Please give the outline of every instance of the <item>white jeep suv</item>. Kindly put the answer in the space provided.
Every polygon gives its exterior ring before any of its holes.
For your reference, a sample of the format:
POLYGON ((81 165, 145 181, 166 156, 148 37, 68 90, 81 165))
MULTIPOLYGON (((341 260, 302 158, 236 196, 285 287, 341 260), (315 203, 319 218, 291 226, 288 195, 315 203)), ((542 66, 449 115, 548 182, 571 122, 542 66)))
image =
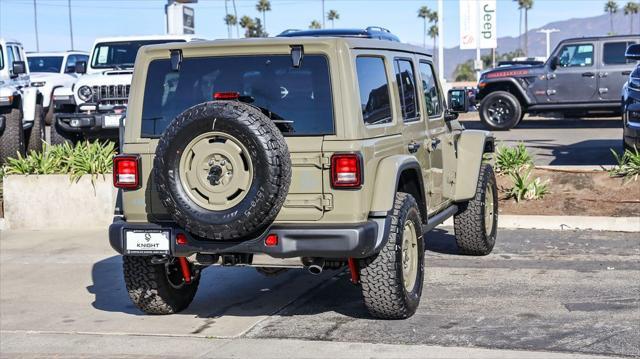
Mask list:
POLYGON ((158 35, 156 36, 141 36, 102 38, 97 39, 93 46, 88 63, 78 62, 76 72, 81 73, 86 71, 86 75, 80 77, 74 86, 56 89, 54 93, 55 112, 50 141, 54 144, 68 142, 74 143, 84 139, 104 139, 117 140, 121 121, 126 110, 135 59, 140 46, 174 42, 185 42, 193 40, 193 36, 173 35, 158 35))
POLYGON ((48 126, 50 124, 53 117, 53 108, 52 104, 53 92, 56 88, 65 87, 71 87, 77 80, 80 75, 76 73, 76 62, 87 62, 89 58, 88 53, 83 51, 66 51, 64 52, 51 52, 27 53, 27 59, 30 72, 31 82, 31 86, 38 87, 39 91, 43 94, 43 107, 45 115, 45 121, 48 126))
POLYGON ((36 87, 30 86, 29 69, 22 44, 17 41, 0 38, 0 164, 4 163, 8 157, 15 157, 19 154, 23 155, 26 149, 37 151, 41 151, 43 147, 44 133, 44 122, 42 114, 42 107, 43 97, 36 87))

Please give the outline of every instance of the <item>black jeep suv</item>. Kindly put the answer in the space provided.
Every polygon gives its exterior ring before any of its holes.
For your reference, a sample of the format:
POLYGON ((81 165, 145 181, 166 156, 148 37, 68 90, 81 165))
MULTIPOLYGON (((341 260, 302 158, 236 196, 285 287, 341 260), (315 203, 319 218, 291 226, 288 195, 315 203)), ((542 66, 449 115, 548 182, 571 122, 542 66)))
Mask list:
POLYGON ((622 116, 624 129, 623 132, 623 144, 626 149, 631 149, 635 148, 640 150, 640 60, 640 44, 630 45, 626 52, 626 59, 638 62, 634 71, 630 75, 622 90, 622 116))
POLYGON ((518 125, 526 113, 534 114, 551 112, 562 113, 566 116, 577 116, 597 114, 620 114, 621 88, 634 68, 635 60, 625 59, 625 50, 632 44, 640 43, 640 36, 636 35, 627 36, 614 36, 566 39, 559 43, 548 60, 543 65, 519 65, 496 68, 483 73, 478 84, 478 95, 480 118, 487 127, 493 130, 508 130, 518 125))

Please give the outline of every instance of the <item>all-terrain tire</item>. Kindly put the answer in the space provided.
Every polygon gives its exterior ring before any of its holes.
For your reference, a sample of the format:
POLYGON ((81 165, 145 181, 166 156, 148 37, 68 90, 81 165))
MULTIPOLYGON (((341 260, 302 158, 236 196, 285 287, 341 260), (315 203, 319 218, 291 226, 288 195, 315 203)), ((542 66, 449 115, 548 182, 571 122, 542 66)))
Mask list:
POLYGON ((29 132, 29 136, 27 146, 27 151, 29 152, 34 151, 38 153, 42 152, 43 148, 43 144, 45 139, 45 124, 44 120, 43 115, 42 105, 38 104, 35 108, 34 122, 32 127, 29 132))
POLYGON ((254 107, 237 101, 211 101, 191 107, 176 117, 168 126, 159 141, 154 162, 155 179, 161 200, 177 224, 198 236, 216 240, 237 240, 255 238, 262 234, 275 219, 285 201, 291 178, 291 165, 289 151, 283 136, 271 119, 254 107), (246 155, 250 157, 252 176, 244 196, 229 208, 207 208, 197 203, 183 185, 180 173, 181 157, 192 141, 211 133, 221 133, 231 136, 247 149, 246 155))
POLYGON ((58 124, 56 119, 54 118, 50 127, 50 145, 61 145, 66 143, 70 145, 74 145, 78 141, 78 137, 76 134, 66 133, 58 124))
POLYGON ((123 270, 126 287, 131 300, 139 309, 148 314, 171 314, 179 312, 185 309, 192 302, 197 290, 200 278, 199 272, 196 272, 195 278, 188 284, 183 282, 180 286, 172 285, 167 276, 165 264, 151 264, 151 257, 139 256, 123 256, 123 270))
POLYGON ((390 214, 390 228, 386 244, 378 254, 360 261, 360 278, 365 305, 372 316, 384 319, 403 319, 412 316, 415 312, 419 304, 422 291, 424 272, 424 243, 422 235, 420 212, 417 202, 411 194, 397 192, 393 208, 390 214), (403 280, 403 268, 402 253, 404 242, 403 237, 404 227, 407 221, 411 221, 417 232, 417 271, 414 285, 411 291, 406 289, 403 280))
POLYGON ((0 137, 0 164, 4 164, 9 157, 16 158, 18 154, 23 155, 25 154, 24 133, 22 122, 22 113, 20 109, 16 109, 14 108, 4 115, 5 117, 5 127, 4 131, 0 137))
POLYGON ((458 205, 459 209, 454 218, 454 229, 456 241, 459 249, 462 254, 473 255, 486 255, 490 254, 495 244, 497 231, 498 215, 498 194, 495 176, 491 165, 487 164, 482 164, 474 197, 468 201, 458 205), (486 213, 488 207, 484 204, 488 202, 493 205, 490 206, 493 213, 490 220, 490 229, 487 229, 487 218, 486 213), (486 190, 490 187, 490 191, 486 190))
POLYGON ((522 118, 522 107, 517 98, 512 94, 506 91, 495 91, 486 96, 481 102, 479 112, 481 120, 490 130, 501 131, 509 130, 517 125, 522 118), (503 115, 496 117, 495 114, 492 118, 491 111, 495 113, 498 109, 502 109, 504 113, 503 115))

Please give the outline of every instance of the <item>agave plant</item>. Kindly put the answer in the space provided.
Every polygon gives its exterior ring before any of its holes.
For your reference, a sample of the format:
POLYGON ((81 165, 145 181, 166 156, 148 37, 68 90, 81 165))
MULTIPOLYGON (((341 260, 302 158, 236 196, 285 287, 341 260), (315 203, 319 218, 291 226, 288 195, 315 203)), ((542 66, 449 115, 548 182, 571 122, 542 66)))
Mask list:
POLYGON ((525 200, 536 200, 541 199, 550 192, 549 189, 549 179, 542 181, 539 177, 531 178, 531 168, 523 171, 518 171, 510 173, 509 175, 513 183, 513 187, 506 193, 509 198, 514 198, 518 202, 525 200))
POLYGON ((508 174, 516 173, 533 164, 533 158, 523 143, 519 143, 516 147, 500 146, 497 148, 495 165, 497 173, 508 174))
POLYGON ((629 181, 636 181, 640 175, 640 152, 637 147, 632 150, 627 148, 622 155, 621 157, 618 153, 612 149, 610 149, 617 163, 610 171, 609 169, 609 175, 612 177, 622 177, 629 181))

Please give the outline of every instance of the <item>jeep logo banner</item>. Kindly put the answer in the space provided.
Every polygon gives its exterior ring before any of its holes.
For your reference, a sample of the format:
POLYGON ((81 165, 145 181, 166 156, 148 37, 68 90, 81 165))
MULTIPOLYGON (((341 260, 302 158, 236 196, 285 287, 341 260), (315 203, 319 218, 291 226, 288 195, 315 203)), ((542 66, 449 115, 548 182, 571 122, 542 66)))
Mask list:
POLYGON ((482 49, 497 48, 496 7, 496 0, 460 0, 460 45, 461 49, 474 49, 478 47, 482 49))

